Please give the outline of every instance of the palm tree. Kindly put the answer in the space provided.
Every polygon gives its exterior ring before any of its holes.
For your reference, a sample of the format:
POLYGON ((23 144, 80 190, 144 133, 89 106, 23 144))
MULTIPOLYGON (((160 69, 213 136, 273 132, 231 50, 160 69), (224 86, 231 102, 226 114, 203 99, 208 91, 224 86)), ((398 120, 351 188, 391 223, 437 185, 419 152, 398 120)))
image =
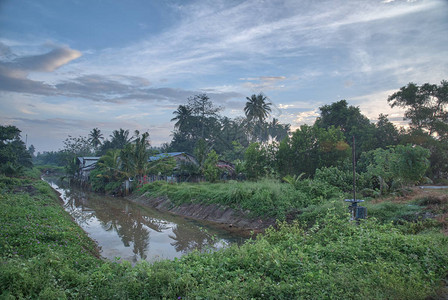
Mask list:
POLYGON ((149 155, 148 150, 148 146, 150 145, 149 138, 149 134, 150 133, 146 132, 140 136, 135 139, 133 146, 134 150, 133 157, 135 170, 134 171, 140 180, 146 172, 148 168, 149 163, 148 162, 149 155))
POLYGON ((269 102, 266 102, 267 97, 260 93, 257 95, 253 94, 250 98, 246 97, 247 101, 244 110, 246 116, 249 122, 255 120, 256 123, 263 123, 266 118, 270 115, 271 110, 270 106, 273 105, 269 102))
POLYGON ((111 143, 114 149, 123 149, 130 141, 129 134, 129 130, 125 130, 121 128, 118 130, 114 130, 110 136, 111 138, 111 143))
POLYGON ((118 150, 109 150, 106 154, 102 156, 100 160, 98 161, 97 166, 101 171, 102 169, 102 176, 106 177, 108 181, 112 182, 113 181, 118 181, 122 179, 123 178, 123 174, 120 169, 121 169, 120 151, 118 150))
POLYGON ((94 128, 89 134, 89 138, 88 140, 92 146, 96 149, 102 144, 101 140, 104 140, 103 134, 101 132, 98 128, 94 128))
POLYGON ((268 128, 270 137, 274 140, 278 141, 279 142, 281 141, 288 136, 290 129, 290 124, 283 124, 279 123, 279 119, 273 118, 272 122, 268 124, 268 128))
POLYGON ((179 105, 179 106, 176 111, 172 112, 176 116, 170 120, 172 121, 177 121, 175 124, 175 128, 180 131, 187 131, 189 128, 191 121, 192 113, 192 109, 188 106, 183 105, 179 105))

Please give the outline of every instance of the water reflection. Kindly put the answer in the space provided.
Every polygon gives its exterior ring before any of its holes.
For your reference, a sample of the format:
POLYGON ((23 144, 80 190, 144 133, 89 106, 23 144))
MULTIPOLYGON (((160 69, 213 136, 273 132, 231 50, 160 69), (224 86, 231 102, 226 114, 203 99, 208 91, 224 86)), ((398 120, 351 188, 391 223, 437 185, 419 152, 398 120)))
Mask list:
POLYGON ((47 178, 52 187, 61 193, 61 197, 64 203, 64 208, 74 219, 93 239, 97 241, 102 250, 101 253, 103 257, 110 259, 117 257, 134 263, 140 260, 154 261, 160 259, 171 259, 192 251, 196 249, 201 251, 208 250, 215 250, 225 247, 233 242, 241 242, 243 238, 232 236, 228 233, 200 223, 164 213, 138 205, 122 198, 109 197, 86 192, 76 188, 68 188, 47 178))

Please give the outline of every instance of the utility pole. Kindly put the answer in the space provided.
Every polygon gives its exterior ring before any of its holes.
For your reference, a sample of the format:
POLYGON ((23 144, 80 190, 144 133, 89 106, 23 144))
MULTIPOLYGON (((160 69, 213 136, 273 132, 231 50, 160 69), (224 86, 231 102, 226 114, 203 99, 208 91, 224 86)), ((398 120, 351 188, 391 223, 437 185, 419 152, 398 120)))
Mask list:
POLYGON ((348 202, 352 204, 349 206, 349 210, 351 213, 351 220, 357 220, 366 218, 367 214, 367 210, 365 207, 359 206, 358 207, 358 203, 364 202, 364 200, 356 199, 356 153, 355 138, 353 135, 352 139, 353 143, 352 150, 352 154, 353 162, 352 160, 353 172, 353 199, 345 199, 345 202, 348 202))

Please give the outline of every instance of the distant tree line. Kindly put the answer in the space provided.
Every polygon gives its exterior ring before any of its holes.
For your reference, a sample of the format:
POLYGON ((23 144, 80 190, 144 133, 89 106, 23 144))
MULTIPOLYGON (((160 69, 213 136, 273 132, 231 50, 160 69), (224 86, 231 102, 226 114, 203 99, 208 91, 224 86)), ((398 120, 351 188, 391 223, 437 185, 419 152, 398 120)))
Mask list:
MULTIPOLYGON (((171 142, 156 150, 150 147, 148 132, 143 135, 136 131, 131 137, 129 130, 117 129, 106 140, 98 128, 94 128, 87 137, 68 137, 64 142, 64 149, 58 152, 50 152, 36 155, 35 161, 46 163, 68 163, 76 156, 103 155, 100 166, 111 173, 101 178, 114 181, 123 176, 143 176, 148 172, 147 157, 160 152, 187 152, 195 155, 199 163, 199 168, 185 167, 184 171, 205 175, 212 181, 217 179, 216 172, 210 166, 210 162, 223 159, 234 163, 238 172, 253 181, 265 176, 280 178, 310 178, 319 177, 331 181, 330 174, 339 174, 341 185, 346 185, 350 177, 353 136, 356 144, 357 171, 361 181, 370 181, 364 186, 373 190, 380 190, 393 185, 419 181, 424 175, 433 180, 446 179, 448 172, 448 116, 446 111, 448 102, 448 81, 442 81, 440 85, 430 84, 418 85, 410 83, 389 97, 388 102, 393 107, 398 106, 406 109, 404 119, 409 121, 409 128, 398 128, 389 120, 387 115, 380 114, 377 122, 373 123, 356 108, 343 100, 319 107, 320 115, 312 125, 303 125, 292 132, 289 124, 282 124, 275 118, 270 119, 272 105, 264 94, 247 96, 243 117, 231 118, 221 115, 223 108, 218 106, 204 93, 189 98, 173 112, 174 127, 171 142), (406 175, 404 170, 411 170, 417 176, 406 175), (145 146, 138 146, 144 136, 145 146), (106 166, 110 162, 115 161, 115 165, 106 166)), ((168 174, 172 162, 166 164, 159 172, 168 174)))

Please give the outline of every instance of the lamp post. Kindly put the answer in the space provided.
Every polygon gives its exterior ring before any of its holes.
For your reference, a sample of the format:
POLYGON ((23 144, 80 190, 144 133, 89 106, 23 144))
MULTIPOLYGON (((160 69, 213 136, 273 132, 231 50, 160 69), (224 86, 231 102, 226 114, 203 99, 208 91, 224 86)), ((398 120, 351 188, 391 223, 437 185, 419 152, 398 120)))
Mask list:
POLYGON ((358 206, 358 203, 364 202, 364 200, 356 199, 356 157, 355 138, 353 135, 353 142, 352 153, 353 163, 352 161, 353 169, 353 199, 345 199, 345 203, 346 202, 352 203, 349 206, 349 210, 351 214, 351 220, 355 220, 357 221, 360 219, 365 219, 367 215, 367 211, 366 207, 358 206))

